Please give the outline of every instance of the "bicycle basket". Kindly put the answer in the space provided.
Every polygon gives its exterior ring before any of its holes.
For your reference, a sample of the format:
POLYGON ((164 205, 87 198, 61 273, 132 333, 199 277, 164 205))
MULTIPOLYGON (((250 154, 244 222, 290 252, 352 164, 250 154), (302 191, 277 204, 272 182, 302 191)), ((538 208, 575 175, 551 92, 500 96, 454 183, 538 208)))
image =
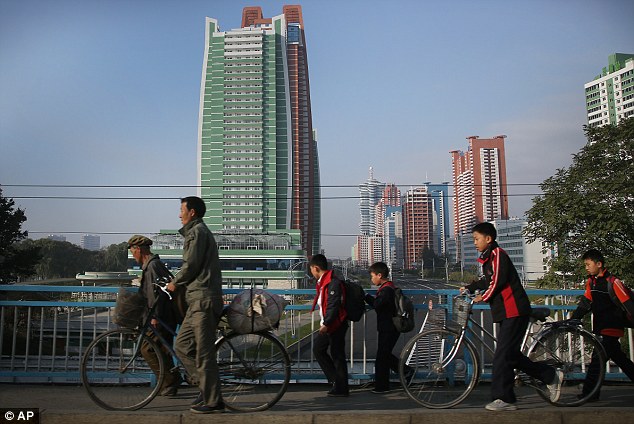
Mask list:
POLYGON ((453 307, 451 319, 453 322, 461 326, 466 326, 469 316, 471 307, 469 299, 462 296, 458 296, 453 299, 453 307))
POLYGON ((141 325, 146 308, 146 300, 140 292, 133 292, 124 288, 120 288, 118 294, 114 314, 114 323, 123 328, 135 328, 141 325))

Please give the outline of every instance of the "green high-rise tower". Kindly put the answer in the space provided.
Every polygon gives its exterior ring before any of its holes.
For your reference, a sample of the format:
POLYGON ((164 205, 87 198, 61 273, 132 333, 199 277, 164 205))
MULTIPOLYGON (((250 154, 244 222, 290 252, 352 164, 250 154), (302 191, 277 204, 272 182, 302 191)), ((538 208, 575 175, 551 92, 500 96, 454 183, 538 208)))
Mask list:
POLYGON ((308 73, 302 15, 300 6, 284 6, 284 14, 268 19, 263 18, 260 7, 244 8, 241 28, 222 32, 216 19, 207 18, 205 48, 200 102, 198 159, 200 195, 206 202, 208 210, 205 221, 213 232, 251 234, 300 233, 304 250, 310 255, 320 251, 319 179, 316 144, 311 119, 308 73))

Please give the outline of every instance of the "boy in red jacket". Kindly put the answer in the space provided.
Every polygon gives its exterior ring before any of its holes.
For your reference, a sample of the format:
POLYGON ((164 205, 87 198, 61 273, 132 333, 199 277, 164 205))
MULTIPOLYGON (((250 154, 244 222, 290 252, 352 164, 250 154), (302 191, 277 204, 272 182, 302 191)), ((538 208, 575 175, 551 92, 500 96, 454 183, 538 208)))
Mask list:
POLYGON ((349 394, 347 365, 345 351, 345 338, 348 327, 344 305, 345 288, 343 284, 328 267, 327 259, 323 254, 313 255, 309 263, 311 273, 317 281, 316 294, 313 303, 312 312, 318 306, 320 317, 320 328, 314 340, 313 353, 329 382, 333 384, 332 388, 326 395, 336 397, 347 397, 349 394))
POLYGON ((476 296, 474 302, 486 302, 490 304, 493 321, 500 324, 493 361, 491 392, 493 401, 485 406, 486 410, 497 411, 517 410, 516 397, 513 389, 515 376, 514 370, 518 369, 547 384, 551 401, 556 402, 559 398, 563 372, 545 364, 532 361, 521 352, 521 343, 529 323, 531 308, 529 299, 522 285, 516 270, 508 255, 496 242, 497 231, 492 223, 486 222, 475 225, 472 231, 475 247, 481 254, 478 260, 482 265, 483 278, 460 289, 469 291, 484 290, 483 294, 476 296))
MULTIPOLYGON (((624 334, 624 324, 619 308, 610 295, 611 288, 618 298, 626 297, 622 282, 608 272, 604 266, 605 260, 601 252, 593 248, 583 255, 584 264, 589 277, 586 283, 586 292, 580 298, 579 305, 572 315, 572 319, 581 319, 588 312, 593 311, 593 331, 599 338, 607 355, 606 360, 612 359, 630 379, 634 382, 634 364, 622 350, 619 340, 624 334)), ((599 358, 593 351, 592 358, 580 397, 585 397, 588 393, 584 389, 594 387, 598 378, 599 358)), ((590 400, 595 401, 599 399, 599 392, 590 400)))

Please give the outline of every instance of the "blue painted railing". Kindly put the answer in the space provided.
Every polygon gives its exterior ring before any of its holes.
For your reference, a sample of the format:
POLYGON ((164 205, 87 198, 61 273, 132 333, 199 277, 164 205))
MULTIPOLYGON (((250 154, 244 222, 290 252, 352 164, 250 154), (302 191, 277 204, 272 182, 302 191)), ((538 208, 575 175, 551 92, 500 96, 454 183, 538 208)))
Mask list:
MULTIPOLYGON (((79 358, 86 346, 99 333, 116 327, 112 320, 116 296, 120 287, 0 285, 0 325, 0 382, 79 382, 79 358), (49 297, 56 294, 70 296, 69 300, 31 300, 36 294, 47 293, 49 297), (21 299, 8 300, 19 295, 21 299)), ((317 329, 319 314, 310 311, 315 290, 311 289, 271 289, 267 291, 285 296, 290 302, 280 326, 276 333, 289 348, 293 365, 292 382, 326 380, 312 354, 312 332, 317 329)), ((358 322, 351 325, 348 346, 349 367, 351 379, 361 382, 373 378, 374 356, 376 349, 375 313, 368 313, 358 322)), ((575 300, 582 290, 527 290, 534 303, 546 306, 554 311, 554 319, 562 319, 576 307, 575 300)), ((418 325, 423 322, 428 310, 428 301, 432 300, 436 307, 452 308, 451 297, 457 294, 457 290, 404 289, 404 293, 415 298, 418 325)), ((488 305, 475 305, 474 316, 481 324, 490 321, 482 318, 482 313, 488 309, 488 305)), ((610 366, 607 378, 617 380, 626 378, 616 366, 610 366)), ((402 336, 394 351, 399 352, 407 340, 417 332, 411 332, 402 336)), ((227 300, 244 289, 223 289, 227 300)), ((634 346, 631 328, 626 337, 629 346, 634 346)), ((630 357, 634 358, 634 349, 630 349, 630 357)), ((484 379, 488 376, 485 368, 484 379)))

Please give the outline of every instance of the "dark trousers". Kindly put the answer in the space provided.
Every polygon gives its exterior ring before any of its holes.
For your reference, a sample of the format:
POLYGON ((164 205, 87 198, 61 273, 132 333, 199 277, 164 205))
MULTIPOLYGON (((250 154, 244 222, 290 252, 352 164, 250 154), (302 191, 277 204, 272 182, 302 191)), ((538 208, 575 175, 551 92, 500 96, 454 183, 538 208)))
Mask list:
POLYGON ((516 403, 516 397, 514 391, 515 369, 519 369, 534 378, 548 384, 552 383, 555 378, 555 369, 545 364, 532 361, 521 352, 521 343, 529 322, 529 316, 505 319, 501 322, 497 340, 497 345, 493 360, 491 391, 492 400, 500 399, 508 403, 516 403))
MULTIPOLYGON (((148 336, 154 340, 159 347, 159 351, 155 352, 145 340, 141 346, 141 353, 144 358, 157 377, 159 373, 159 361, 156 357, 159 355, 163 357, 165 368, 165 377, 161 389, 164 389, 168 387, 178 387, 181 382, 180 372, 175 366, 170 352, 163 346, 158 337, 150 332, 148 332, 148 336)), ((173 340, 174 336, 167 330, 160 326, 155 330, 160 333, 163 338, 169 343, 170 347, 173 345, 173 340)))
POLYGON ((345 349, 345 338, 349 322, 345 321, 336 331, 331 334, 317 334, 314 340, 313 352, 316 359, 327 378, 329 382, 333 384, 333 391, 340 393, 348 393, 348 376, 345 349), (330 355, 327 351, 330 350, 330 355))
MULTIPOLYGON (((634 381, 634 364, 621 349, 621 345, 618 337, 602 335, 599 338, 607 356, 606 360, 612 359, 617 366, 625 373, 630 380, 634 381)), ((585 387, 593 388, 597 383, 600 366, 600 360, 597 353, 593 352, 592 357, 584 383, 583 394, 585 395, 589 394, 585 387)), ((597 399, 599 397, 600 389, 596 395, 597 399)))
POLYGON ((378 331, 378 343, 375 364, 375 390, 389 390, 389 385, 390 369, 398 373, 399 360, 392 352, 392 351, 398 340, 400 333, 393 331, 386 332, 384 331, 378 331))

